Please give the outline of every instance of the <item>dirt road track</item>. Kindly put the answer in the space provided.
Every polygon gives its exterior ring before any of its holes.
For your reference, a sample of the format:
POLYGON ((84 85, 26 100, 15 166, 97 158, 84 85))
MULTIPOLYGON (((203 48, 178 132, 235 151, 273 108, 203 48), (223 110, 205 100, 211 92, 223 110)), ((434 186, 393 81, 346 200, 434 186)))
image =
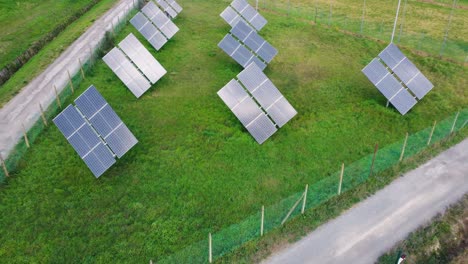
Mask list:
POLYGON ((16 96, 0 109, 0 153, 3 157, 7 157, 10 152, 21 138, 23 134, 22 124, 29 130, 40 117, 39 104, 45 107, 49 106, 53 101, 55 97, 55 93, 53 87, 54 84, 60 92, 68 82, 67 68, 73 75, 80 70, 79 59, 84 62, 90 57, 90 47, 93 51, 100 41, 104 38, 105 32, 110 30, 113 25, 117 25, 119 18, 123 19, 132 9, 137 2, 132 0, 120 0, 108 11, 100 18, 58 58, 43 72, 22 89, 16 96))
POLYGON ((263 262, 272 264, 315 263, 323 264, 328 263, 344 264, 357 263, 362 264, 375 262, 377 258, 387 251, 399 241, 403 239, 411 232, 427 222, 439 213, 443 212, 445 208, 461 199, 468 191, 468 139, 465 140, 418 168, 404 175, 371 197, 360 203, 337 218, 323 225, 298 242, 275 254, 263 262))

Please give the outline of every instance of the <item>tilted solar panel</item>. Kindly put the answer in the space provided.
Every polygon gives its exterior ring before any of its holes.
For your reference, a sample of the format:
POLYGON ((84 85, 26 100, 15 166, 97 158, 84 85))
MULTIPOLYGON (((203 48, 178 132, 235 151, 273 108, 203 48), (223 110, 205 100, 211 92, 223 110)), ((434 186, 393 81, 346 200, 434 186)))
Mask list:
POLYGON ((130 22, 145 38, 153 47, 157 50, 161 49, 167 41, 166 37, 155 27, 149 19, 140 12, 138 12, 130 21, 130 22))
POLYGON ((167 39, 171 39, 178 31, 179 29, 153 2, 149 2, 148 4, 143 7, 141 11, 147 16, 166 37, 167 39))
POLYGON ((162 9, 165 12, 173 19, 176 18, 178 13, 164 0, 156 0, 156 2, 162 9))

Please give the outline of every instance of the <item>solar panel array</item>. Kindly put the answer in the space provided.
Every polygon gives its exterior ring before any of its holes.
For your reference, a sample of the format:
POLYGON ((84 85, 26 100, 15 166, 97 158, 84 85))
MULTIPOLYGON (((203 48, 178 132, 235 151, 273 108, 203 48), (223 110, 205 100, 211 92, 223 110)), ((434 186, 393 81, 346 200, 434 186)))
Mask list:
POLYGON ((366 76, 399 112, 404 115, 416 105, 418 101, 422 99, 434 86, 416 67, 394 44, 389 44, 378 56, 378 58, 374 58, 362 71, 366 76))
POLYGON ((283 126, 297 114, 296 110, 290 104, 276 87, 255 63, 252 63, 236 76, 238 80, 233 79, 217 93, 230 109, 259 144, 263 143, 277 131, 277 129, 283 126))
POLYGON ((55 124, 95 176, 97 178, 99 177, 116 162, 115 156, 120 158, 138 142, 134 135, 130 131, 94 86, 91 86, 75 100, 76 107, 71 105, 66 108, 53 120, 55 124))
POLYGON ((142 9, 141 11, 166 37, 168 39, 172 38, 178 31, 179 29, 157 6, 157 5, 152 2, 148 2, 142 9))
POLYGON ((182 7, 174 0, 156 0, 156 2, 172 19, 176 18, 178 14, 182 11, 182 7))
POLYGON ((257 31, 259 31, 267 24, 267 20, 262 16, 245 0, 235 0, 219 15, 233 28, 239 21, 243 21, 251 27, 257 31))
POLYGON ((129 34, 119 45, 120 49, 116 47, 103 57, 104 61, 119 78, 130 90, 134 95, 138 98, 150 88, 152 84, 156 83, 159 79, 163 77, 167 72, 161 65, 138 40, 133 34, 129 34))

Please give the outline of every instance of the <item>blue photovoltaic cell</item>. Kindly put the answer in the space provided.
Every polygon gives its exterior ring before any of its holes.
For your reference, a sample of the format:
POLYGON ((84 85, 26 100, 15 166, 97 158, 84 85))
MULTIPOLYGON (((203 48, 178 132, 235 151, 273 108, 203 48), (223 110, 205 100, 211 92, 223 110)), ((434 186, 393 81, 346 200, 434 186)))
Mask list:
POLYGON ((149 42, 150 42, 153 47, 157 50, 161 49, 164 44, 168 42, 165 36, 150 22, 148 18, 147 18, 140 12, 138 12, 130 21, 130 22, 145 38, 149 42))
POLYGON ((411 108, 415 106, 417 102, 415 98, 407 91, 403 89, 393 97, 390 101, 395 108, 403 115, 405 115, 411 108))
POLYGON ((231 7, 229 5, 220 15, 229 25, 234 26, 238 23, 241 19, 240 15, 231 7))
POLYGON ((232 57, 232 55, 238 48, 241 44, 236 40, 229 34, 227 34, 221 41, 218 45, 220 48, 230 56, 232 57))
POLYGON ((377 59, 373 59, 362 71, 371 82, 375 85, 381 81, 384 77, 390 74, 386 67, 377 59))
POLYGON ((231 30, 230 32, 240 40, 244 42, 247 38, 253 31, 247 24, 241 21, 239 21, 231 30))
POLYGON ((68 106, 68 107, 64 109, 61 113, 54 118, 53 121, 58 128, 67 139, 77 130, 81 127, 86 123, 82 116, 81 115, 77 110, 76 108, 72 106, 68 106))
POLYGON ((261 58, 268 63, 272 61, 273 58, 277 55, 278 51, 270 44, 257 33, 249 26, 245 22, 239 21, 230 31, 233 35, 241 41, 251 50, 255 53, 261 58))
POLYGON ((232 7, 240 13, 241 12, 249 5, 247 1, 243 0, 234 0, 231 4, 232 7))
POLYGON ((250 22, 256 15, 258 13, 252 6, 248 5, 245 9, 240 12, 243 17, 248 21, 250 22))
POLYGON ((241 44, 232 56, 234 60, 235 60, 241 65, 244 67, 246 67, 251 60, 251 59, 254 55, 253 53, 243 46, 241 44))
POLYGON ((138 143, 138 141, 125 124, 121 123, 121 125, 116 128, 115 129, 112 133, 108 135, 105 139, 107 143, 114 153, 120 158, 129 150, 138 143))
POLYGON ((248 97, 231 109, 232 111, 241 122, 245 127, 260 115, 264 113, 263 112, 255 102, 252 98, 248 97))
POLYGON ((434 87, 432 83, 421 73, 414 77, 407 85, 410 90, 415 94, 418 99, 421 99, 434 87))
POLYGON ((83 159, 86 164, 95 176, 97 179, 108 169, 113 165, 116 161, 112 154, 107 147, 100 143, 85 157, 83 159))
POLYGON ((79 156, 83 158, 85 156, 97 145, 102 142, 101 141, 97 135, 88 124, 84 124, 83 126, 78 129, 75 133, 71 135, 68 139, 71 145, 72 145, 79 155, 79 156))
POLYGON ((75 103, 78 108, 83 115, 89 119, 90 118, 91 118, 107 104, 106 100, 104 99, 100 93, 99 93, 94 85, 91 85, 88 89, 75 99, 75 103))
POLYGON ((405 57, 403 53, 398 49, 399 48, 392 43, 388 46, 378 55, 384 62, 389 68, 393 70, 405 57))
POLYGON ((278 127, 282 127, 283 126, 293 118, 297 113, 297 112, 287 100, 283 97, 280 98, 280 99, 267 109, 266 110, 269 116, 271 117, 278 127))
POLYGON ((261 15, 258 13, 257 13, 252 20, 249 21, 256 30, 259 31, 267 24, 267 20, 261 15))
POLYGON ((156 0, 156 1, 169 16, 174 19, 175 18, 177 17, 177 12, 164 0, 156 0))
POLYGON ((237 75, 237 77, 247 89, 251 92, 252 92, 256 89, 263 83, 268 80, 268 78, 263 72, 263 71, 254 64, 250 64, 250 65, 237 75))
POLYGON ((406 84, 411 80, 417 75, 421 73, 420 72, 413 63, 406 58, 399 63, 400 64, 393 69, 394 73, 406 84))
POLYGON ((229 24, 233 27, 239 22, 237 21, 243 21, 247 24, 249 28, 253 28, 257 31, 261 30, 267 23, 266 19, 262 16, 250 5, 249 5, 247 1, 243 0, 235 0, 221 13, 221 17, 229 24))
POLYGON ((254 63, 262 70, 264 70, 265 69, 267 65, 257 57, 255 56, 253 56, 249 62, 248 61, 246 65, 251 65, 249 64, 254 63))
POLYGON ((265 81, 265 82, 252 92, 252 94, 263 108, 266 109, 270 107, 282 97, 282 95, 280 92, 269 79, 265 81))
POLYGON ((246 128, 249 132, 259 144, 263 143, 277 131, 276 127, 273 123, 265 114, 261 114, 252 122, 248 125, 247 124, 246 128))
POLYGON ((404 87, 400 84, 400 83, 393 75, 389 74, 381 80, 376 86, 381 93, 388 99, 390 99, 404 87))
POLYGON ((220 97, 231 110, 233 108, 249 96, 242 86, 235 80, 231 80, 228 84, 219 91, 218 90, 218 94, 220 97))
POLYGON ((168 4, 178 13, 179 13, 183 10, 181 6, 174 0, 167 0, 168 4))

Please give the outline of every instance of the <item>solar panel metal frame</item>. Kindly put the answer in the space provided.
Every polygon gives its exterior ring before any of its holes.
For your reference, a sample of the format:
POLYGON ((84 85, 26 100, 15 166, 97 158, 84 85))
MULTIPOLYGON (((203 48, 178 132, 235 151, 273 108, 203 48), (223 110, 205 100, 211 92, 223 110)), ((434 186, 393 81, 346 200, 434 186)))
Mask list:
POLYGON ((152 23, 143 13, 139 12, 129 21, 145 38, 156 50, 160 50, 168 41, 164 34, 155 26, 152 23))
POLYGON ((113 48, 110 52, 103 57, 104 61, 132 93, 138 98, 150 88, 151 86, 150 82, 144 77, 125 55, 121 50, 117 48, 113 48))
POLYGON ((127 37, 118 44, 120 48, 132 61, 141 71, 147 78, 153 84, 160 80, 167 72, 164 68, 152 55, 139 41, 133 34, 129 34, 127 37))
POLYGON ((97 90, 94 86, 90 86, 87 90, 80 95, 75 101, 76 106, 89 121, 95 129, 105 141, 110 148, 117 157, 120 158, 134 146, 139 142, 123 122, 117 114, 97 90))

